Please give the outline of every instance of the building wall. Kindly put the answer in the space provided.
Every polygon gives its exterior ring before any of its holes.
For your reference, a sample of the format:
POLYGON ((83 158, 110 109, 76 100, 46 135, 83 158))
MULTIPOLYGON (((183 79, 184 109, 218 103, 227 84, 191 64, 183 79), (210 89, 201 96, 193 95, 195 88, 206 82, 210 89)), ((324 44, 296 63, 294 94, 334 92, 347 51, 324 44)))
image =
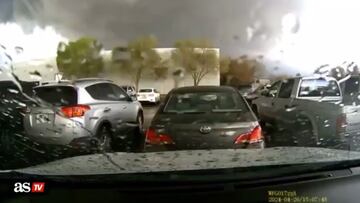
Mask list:
MULTIPOLYGON (((162 78, 156 79, 157 78, 153 75, 149 74, 150 75, 144 75, 144 76, 141 81, 140 79, 139 88, 156 88, 160 93, 165 94, 175 87, 175 81, 172 75, 170 73, 166 78, 162 78)), ((130 77, 126 74, 122 74, 118 73, 120 74, 111 74, 105 75, 107 79, 108 78, 112 80, 116 83, 122 85, 133 85, 135 86, 133 82, 130 77)), ((214 72, 210 73, 204 77, 200 83, 200 85, 212 85, 219 86, 220 84, 220 76, 218 73, 214 72)), ((189 76, 185 76, 183 80, 178 83, 179 88, 180 87, 185 86, 193 86, 193 79, 189 76)))
POLYGON ((49 58, 47 59, 41 59, 24 62, 16 63, 13 64, 13 71, 21 80, 28 81, 51 81, 55 79, 55 75, 58 71, 55 58, 49 58), (35 74, 36 70, 39 74, 40 73, 41 77, 40 77, 35 74))

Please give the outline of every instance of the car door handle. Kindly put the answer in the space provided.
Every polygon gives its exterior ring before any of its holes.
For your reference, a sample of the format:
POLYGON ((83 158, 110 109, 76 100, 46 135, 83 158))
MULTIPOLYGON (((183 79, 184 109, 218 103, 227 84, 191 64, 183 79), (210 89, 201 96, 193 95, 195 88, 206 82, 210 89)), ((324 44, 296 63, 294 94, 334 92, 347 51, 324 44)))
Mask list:
POLYGON ((105 107, 103 111, 106 112, 112 111, 111 110, 111 108, 109 107, 105 107))

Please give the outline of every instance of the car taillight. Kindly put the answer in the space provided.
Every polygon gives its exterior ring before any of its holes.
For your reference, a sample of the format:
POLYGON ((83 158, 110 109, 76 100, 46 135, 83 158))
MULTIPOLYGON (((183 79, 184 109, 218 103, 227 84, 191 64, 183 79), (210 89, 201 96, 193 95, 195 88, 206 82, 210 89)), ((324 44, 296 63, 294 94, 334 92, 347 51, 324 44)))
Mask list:
POLYGON ((347 121, 346 114, 341 114, 337 117, 336 124, 336 133, 338 134, 344 132, 345 132, 346 127, 347 125, 347 121))
POLYGON ((174 143, 170 136, 165 134, 157 134, 155 130, 151 128, 149 128, 146 133, 146 142, 149 144, 159 145, 160 144, 174 144, 174 143))
POLYGON ((235 143, 236 144, 250 143, 254 143, 262 141, 263 137, 262 136, 262 131, 260 126, 256 126, 252 131, 242 134, 241 134, 236 138, 235 143))
POLYGON ((84 115, 86 111, 90 110, 90 107, 87 105, 78 105, 74 106, 61 107, 61 111, 66 117, 70 118, 75 117, 80 117, 84 115))

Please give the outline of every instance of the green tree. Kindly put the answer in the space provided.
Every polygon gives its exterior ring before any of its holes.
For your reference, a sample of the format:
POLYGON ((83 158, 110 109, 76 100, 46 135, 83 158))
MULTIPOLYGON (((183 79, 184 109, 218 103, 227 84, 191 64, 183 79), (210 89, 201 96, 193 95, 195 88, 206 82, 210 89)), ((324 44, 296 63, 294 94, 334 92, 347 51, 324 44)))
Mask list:
POLYGON ((77 78, 82 77, 95 77, 102 72, 104 67, 103 60, 100 53, 103 46, 96 40, 92 38, 80 38, 79 40, 70 42, 68 44, 61 42, 58 46, 57 56, 56 60, 58 68, 64 75, 64 76, 72 78, 73 77, 77 78))
POLYGON ((213 49, 210 43, 206 41, 202 40, 197 41, 187 40, 183 40, 175 43, 176 48, 172 53, 172 58, 175 64, 185 69, 186 73, 190 74, 193 80, 194 86, 198 86, 200 82, 205 76, 211 72, 219 69, 219 59, 217 51, 213 49))
POLYGON ((236 58, 223 57, 220 62, 221 85, 231 85, 233 86, 248 85, 252 83, 258 79, 263 77, 267 74, 265 66, 263 60, 263 56, 258 56, 254 57, 254 56, 243 55, 236 58))
POLYGON ((134 40, 129 43, 127 47, 119 47, 112 49, 117 53, 113 53, 113 61, 120 65, 116 67, 117 70, 119 66, 121 71, 126 71, 131 76, 138 91, 139 83, 145 70, 152 70, 159 77, 163 77, 165 71, 164 70, 165 66, 161 59, 160 55, 156 52, 155 48, 157 44, 156 38, 151 36, 143 37, 134 40))

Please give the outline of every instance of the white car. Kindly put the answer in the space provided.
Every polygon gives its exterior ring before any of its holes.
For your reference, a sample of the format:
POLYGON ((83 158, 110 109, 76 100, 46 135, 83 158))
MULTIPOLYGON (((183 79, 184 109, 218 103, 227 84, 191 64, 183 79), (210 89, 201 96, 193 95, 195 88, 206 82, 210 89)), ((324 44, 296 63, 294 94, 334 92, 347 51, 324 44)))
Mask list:
POLYGON ((152 103, 157 104, 160 102, 160 94, 156 89, 152 88, 147 88, 149 89, 140 89, 138 93, 137 94, 137 100, 140 102, 148 102, 152 103))

